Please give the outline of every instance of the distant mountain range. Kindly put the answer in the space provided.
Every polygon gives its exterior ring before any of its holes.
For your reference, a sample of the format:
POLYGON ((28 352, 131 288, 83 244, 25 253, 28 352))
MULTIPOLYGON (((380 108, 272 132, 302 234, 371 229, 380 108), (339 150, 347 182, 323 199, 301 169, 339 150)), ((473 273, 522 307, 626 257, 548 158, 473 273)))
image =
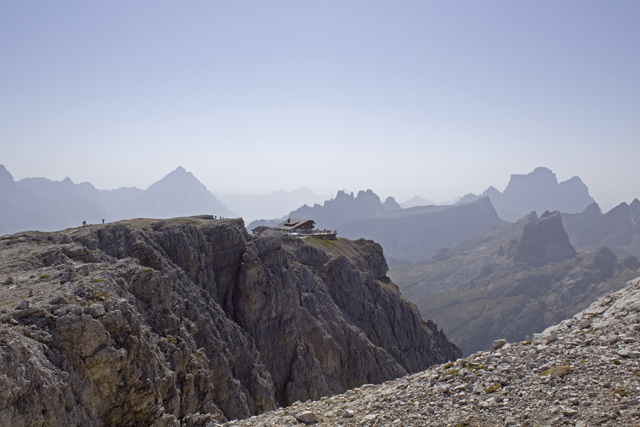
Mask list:
POLYGON ((557 211, 569 213, 577 213, 582 211, 590 204, 596 202, 589 194, 587 186, 576 176, 566 181, 558 183, 556 176, 550 169, 539 167, 527 175, 512 174, 506 189, 502 192, 491 186, 480 195, 468 194, 461 198, 457 203, 467 203, 484 196, 489 197, 500 218, 508 221, 513 222, 532 211, 541 214, 545 211, 557 211))
POLYGON ((159 218, 167 218, 205 214, 227 217, 237 216, 208 191, 206 187, 195 178, 193 174, 180 167, 152 185, 146 190, 135 188, 122 188, 114 190, 99 190, 89 183, 74 184, 69 178, 56 182, 45 178, 26 178, 16 182, 4 166, 0 164, 0 235, 29 230, 51 231, 80 226, 83 222, 94 223, 140 217, 159 218))
POLYGON ((630 204, 622 203, 604 214, 596 203, 591 203, 582 213, 572 214, 563 214, 563 223, 572 242, 576 247, 586 248, 605 245, 609 247, 621 257, 632 255, 640 256, 640 203, 639 199, 634 199, 630 204))
POLYGON ((323 205, 316 204, 312 207, 305 205, 291 212, 288 217, 297 218, 307 218, 315 220, 317 228, 335 229, 344 224, 356 221, 374 218, 378 217, 385 213, 402 209, 397 203, 393 197, 389 197, 382 203, 380 199, 371 189, 366 191, 359 191, 355 197, 353 193, 348 194, 343 191, 338 191, 336 198, 325 201, 323 205))
MULTIPOLYGON (((305 206, 291 212, 288 218, 302 218, 315 220, 317 228, 337 230, 339 236, 351 239, 366 238, 380 243, 390 264, 391 265, 428 259, 442 247, 450 247, 476 232, 503 223, 498 217, 488 198, 485 197, 467 204, 434 206, 418 206, 402 210, 393 197, 388 197, 384 202, 371 190, 361 191, 356 195, 339 191, 334 199, 326 201, 323 205, 305 206)), ((249 230, 261 225, 273 227, 284 219, 254 221, 248 226, 249 230)))
POLYGON ((618 289, 625 281, 637 276, 640 264, 635 256, 621 261, 607 247, 599 247, 588 253, 578 254, 563 228, 560 213, 547 211, 538 218, 534 211, 514 224, 506 223, 475 234, 450 249, 442 249, 431 260, 411 265, 392 267, 389 276, 399 287, 403 295, 416 304, 423 317, 434 320, 454 343, 460 346, 465 354, 489 348, 493 340, 504 337, 510 342, 523 341, 526 337, 573 315, 583 309, 599 296, 618 289))
POLYGON ((551 170, 541 167, 526 175, 513 174, 503 194, 492 186, 480 195, 468 194, 453 205, 417 205, 415 204, 432 202, 417 196, 399 205, 392 196, 383 201, 371 190, 361 191, 356 194, 339 191, 335 198, 312 206, 305 205, 292 211, 286 216, 270 220, 259 220, 248 224, 249 231, 260 225, 273 227, 288 217, 314 219, 318 228, 337 230, 339 236, 350 238, 365 238, 375 240, 381 244, 391 265, 427 260, 441 248, 454 246, 473 234, 500 224, 504 221, 513 221, 533 211, 540 213, 557 210, 569 213, 581 212, 585 207, 594 202, 586 187, 578 177, 559 183, 551 170))
POLYGON ((391 266, 403 261, 414 262, 428 259, 443 247, 452 247, 467 237, 488 228, 504 223, 498 216, 489 199, 484 197, 471 203, 457 205, 431 206, 419 206, 411 208, 387 212, 373 218, 350 222, 338 227, 339 235, 353 239, 362 237, 373 240, 381 244, 391 266))

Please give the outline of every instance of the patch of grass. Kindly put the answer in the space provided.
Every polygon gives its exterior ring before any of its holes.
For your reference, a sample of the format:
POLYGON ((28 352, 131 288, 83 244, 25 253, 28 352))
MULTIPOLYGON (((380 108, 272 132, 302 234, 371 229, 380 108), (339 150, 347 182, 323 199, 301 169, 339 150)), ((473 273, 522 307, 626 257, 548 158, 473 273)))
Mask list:
POLYGON ((443 369, 448 369, 452 367, 453 366, 453 362, 449 362, 443 366, 443 369))
POLYGON ((460 369, 453 369, 446 371, 441 375, 445 376, 450 375, 457 376, 459 372, 460 369))
POLYGON ((111 298, 111 296, 109 294, 101 292, 95 291, 94 292, 94 296, 95 294, 96 298, 102 297, 106 299, 106 300, 110 300, 111 298))
POLYGON ((572 370, 569 365, 560 365, 562 366, 558 366, 550 368, 538 374, 540 376, 550 376, 557 377, 561 378, 568 374, 572 372, 572 370))
POLYGON ((40 276, 40 279, 45 280, 50 278, 50 276, 46 274, 44 274, 40 276))
POLYGON ((527 345, 531 345, 533 343, 530 341, 524 341, 520 344, 523 346, 527 345))
POLYGON ((149 267, 145 267, 141 270, 143 270, 143 272, 149 272, 153 270, 153 269, 149 267))
POLYGON ((177 344, 180 340, 180 338, 179 337, 175 337, 170 335, 168 335, 165 337, 170 343, 175 344, 177 344))
POLYGON ((488 394, 489 394, 493 393, 501 388, 501 385, 495 384, 497 385, 488 386, 490 387, 485 388, 485 392, 488 394))
POLYGON ((326 238, 318 236, 311 236, 312 241, 317 243, 324 247, 329 248, 333 246, 333 243, 334 241, 326 239, 326 238))
POLYGON ((630 396, 630 394, 626 389, 622 388, 619 388, 614 390, 614 393, 618 394, 621 398, 622 397, 630 396))
POLYGON ((584 358, 580 360, 580 363, 584 363, 588 360, 585 358, 584 358))
POLYGON ((485 365, 479 365, 471 364, 467 366, 471 367, 470 368, 476 371, 481 369, 485 370, 487 369, 485 365))
POLYGON ((96 278, 92 278, 91 281, 93 283, 99 283, 103 281, 103 279, 96 278))
POLYGON ((202 357, 202 356, 199 351, 195 351, 195 353, 194 354, 196 359, 198 363, 201 363, 202 357))
POLYGON ((622 363, 617 359, 615 359, 611 362, 616 365, 620 365, 622 363))

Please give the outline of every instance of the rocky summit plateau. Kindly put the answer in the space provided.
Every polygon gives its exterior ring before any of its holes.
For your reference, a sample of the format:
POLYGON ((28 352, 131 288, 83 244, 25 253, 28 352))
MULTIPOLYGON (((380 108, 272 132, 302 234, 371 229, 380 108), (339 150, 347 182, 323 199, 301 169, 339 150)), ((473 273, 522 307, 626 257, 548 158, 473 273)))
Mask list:
POLYGON ((495 340, 492 350, 478 352, 468 357, 432 367, 422 372, 376 385, 368 384, 339 395, 308 402, 297 402, 289 407, 244 420, 234 421, 224 425, 230 427, 258 426, 263 427, 290 426, 309 424, 320 427, 338 426, 355 427, 397 426, 434 427, 492 427, 611 426, 630 427, 640 425, 640 409, 638 397, 640 393, 640 277, 629 282, 622 290, 599 299, 582 312, 524 341, 508 343, 504 340, 495 340))
POLYGON ((422 320, 415 306, 406 301, 386 275, 388 268, 380 246, 368 240, 249 236, 242 221, 204 216, 162 220, 140 219, 75 228, 57 232, 25 232, 0 238, 0 426, 203 426, 249 417, 300 401, 315 400, 361 386, 401 377, 459 357, 461 353, 432 322, 422 320))

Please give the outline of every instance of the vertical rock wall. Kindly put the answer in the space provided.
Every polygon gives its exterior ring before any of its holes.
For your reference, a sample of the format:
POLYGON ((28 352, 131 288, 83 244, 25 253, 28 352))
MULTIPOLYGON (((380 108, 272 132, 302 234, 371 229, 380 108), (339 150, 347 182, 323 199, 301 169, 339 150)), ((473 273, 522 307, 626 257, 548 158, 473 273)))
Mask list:
POLYGON ((54 233, 23 233, 0 240, 0 329, 1 351, 0 380, 4 392, 0 393, 0 425, 115 425, 196 423, 200 420, 242 418, 300 400, 315 399, 366 383, 381 382, 457 357, 460 351, 431 323, 422 321, 414 307, 402 298, 394 284, 385 276, 387 268, 380 246, 370 241, 324 240, 248 236, 241 221, 186 218, 162 221, 133 220, 54 233))

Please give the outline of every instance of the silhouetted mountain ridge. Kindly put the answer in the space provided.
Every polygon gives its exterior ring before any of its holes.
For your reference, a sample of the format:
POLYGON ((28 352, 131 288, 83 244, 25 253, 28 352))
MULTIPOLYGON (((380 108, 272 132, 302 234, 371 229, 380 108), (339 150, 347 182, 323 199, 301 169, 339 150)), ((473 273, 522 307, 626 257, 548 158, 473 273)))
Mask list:
POLYGON ((623 202, 604 214, 596 203, 590 204, 583 212, 576 214, 569 214, 563 213, 563 222, 573 244, 579 247, 588 247, 604 245, 610 247, 621 257, 632 255, 640 256, 640 200, 635 199, 629 204, 623 202))
POLYGON ((2 218, 0 225, 0 235, 29 230, 53 231, 78 226, 84 221, 91 223, 99 223, 103 219, 110 221, 139 217, 166 218, 202 214, 209 214, 228 217, 234 215, 197 180, 194 175, 180 167, 152 185, 146 190, 135 188, 124 188, 113 190, 99 190, 87 182, 76 184, 68 177, 61 181, 54 181, 44 178, 26 178, 16 182, 4 166, 0 164, 0 186, 3 190, 0 199, 0 211, 2 218))
POLYGON ((379 197, 371 189, 354 194, 338 191, 335 198, 327 201, 322 205, 302 206, 281 219, 253 221, 248 227, 250 231, 261 225, 273 227, 287 218, 299 218, 314 219, 317 228, 337 230, 339 236, 352 239, 363 238, 375 240, 383 247, 386 256, 392 264, 428 259, 440 248, 453 246, 474 233, 502 223, 489 199, 485 197, 468 204, 419 206, 403 209, 398 204, 393 197, 388 197, 383 204, 379 197))
POLYGON ((509 182, 503 193, 491 186, 480 195, 468 194, 462 197, 458 203, 467 203, 483 196, 489 197, 500 218, 512 222, 532 211, 541 213, 547 210, 574 213, 583 211, 589 204, 594 203, 594 199, 589 194, 588 188, 579 177, 575 176, 566 181, 558 182, 555 173, 545 167, 539 167, 527 175, 512 174, 509 182))

